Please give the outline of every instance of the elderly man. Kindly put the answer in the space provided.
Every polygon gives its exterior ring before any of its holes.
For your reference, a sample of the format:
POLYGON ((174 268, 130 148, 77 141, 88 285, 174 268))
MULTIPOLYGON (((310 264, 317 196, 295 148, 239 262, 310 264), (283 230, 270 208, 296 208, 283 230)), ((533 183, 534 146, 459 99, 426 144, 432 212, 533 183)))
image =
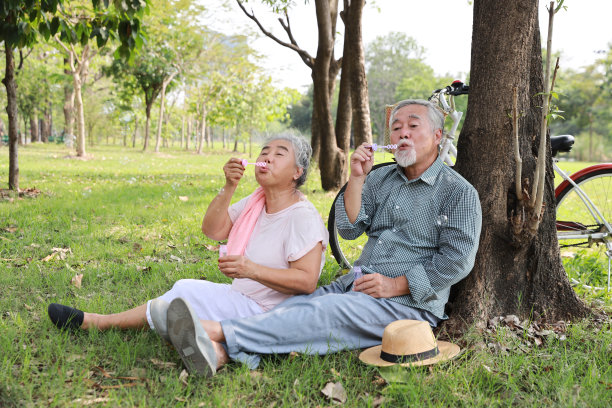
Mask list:
POLYGON ((391 143, 398 145, 394 153, 398 165, 382 167, 372 172, 373 153, 367 144, 359 146, 350 159, 351 173, 345 193, 336 201, 337 227, 344 238, 353 239, 365 232, 369 238, 357 263, 364 275, 356 281, 352 272, 308 295, 295 296, 266 313, 248 318, 220 321, 198 321, 187 303, 178 298, 171 304, 168 314, 168 324, 173 344, 192 373, 210 375, 231 359, 241 361, 253 368, 257 366, 261 354, 300 352, 314 354, 324 354, 341 350, 370 347, 380 343, 384 329, 389 323, 401 319, 426 321, 433 327, 447 317, 444 312, 451 286, 467 276, 473 266, 481 227, 481 210, 477 193, 471 185, 438 158, 438 147, 442 136, 443 117, 434 105, 424 100, 406 100, 397 104, 390 116, 391 143))

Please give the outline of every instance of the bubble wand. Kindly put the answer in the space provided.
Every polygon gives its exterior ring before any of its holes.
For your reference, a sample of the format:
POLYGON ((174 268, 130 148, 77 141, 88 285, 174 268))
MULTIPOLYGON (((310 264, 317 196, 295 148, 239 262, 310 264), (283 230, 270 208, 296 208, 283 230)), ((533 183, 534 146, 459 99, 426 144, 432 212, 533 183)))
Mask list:
POLYGON ((397 149, 398 145, 396 144, 392 144, 381 146, 380 146, 375 143, 371 144, 373 145, 365 146, 373 151, 377 151, 379 149, 386 149, 388 150, 397 149))
POLYGON ((249 163, 247 159, 243 159, 242 158, 241 163, 245 169, 247 165, 254 165, 260 167, 267 167, 267 162, 261 162, 249 163))

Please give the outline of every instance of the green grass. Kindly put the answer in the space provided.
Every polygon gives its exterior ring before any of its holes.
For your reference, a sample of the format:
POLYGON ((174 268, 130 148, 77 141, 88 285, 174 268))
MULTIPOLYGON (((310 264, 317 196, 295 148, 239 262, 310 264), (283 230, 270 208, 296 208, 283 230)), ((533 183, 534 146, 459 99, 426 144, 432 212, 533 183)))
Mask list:
MULTIPOLYGON (((223 184, 222 166, 231 153, 210 153, 200 156, 175 150, 159 155, 114 147, 91 147, 94 158, 86 161, 66 157, 70 153, 61 146, 30 145, 20 149, 20 187, 41 189, 41 196, 0 201, 0 406, 81 406, 87 404, 103 406, 332 406, 320 392, 329 381, 341 382, 349 396, 344 406, 373 406, 381 402, 385 406, 609 406, 612 385, 610 321, 595 326, 587 321, 570 325, 565 339, 549 335, 541 346, 528 345, 529 336, 502 328, 488 332, 470 331, 460 341, 465 350, 457 360, 427 368, 408 369, 389 374, 359 363, 357 350, 326 356, 273 356, 264 358, 259 369, 252 372, 237 363, 228 364, 213 379, 179 378, 183 367, 177 353, 153 332, 122 331, 63 333, 53 328, 45 311, 49 302, 67 303, 88 311, 111 313, 137 306, 169 289, 180 278, 204 278, 222 283, 228 280, 215 269, 217 254, 208 247, 217 244, 200 234, 200 224, 207 205, 223 184), (46 261, 55 248, 70 249, 63 260, 58 254, 46 261), (69 283, 78 272, 83 274, 81 289, 69 283), (397 381, 388 384, 382 377, 395 376, 397 381)), ((335 194, 322 193, 316 170, 303 190, 325 219, 335 194)), ((583 273, 598 274, 600 266, 586 255, 571 258, 572 267, 583 273)), ((320 284, 330 282, 340 271, 329 255, 320 284)), ((0 149, 0 182, 7 183, 8 153, 5 146, 0 149)), ((254 178, 248 175, 235 194, 241 198, 254 189, 254 178)), ((595 296, 606 307, 610 307, 610 296, 595 296)))

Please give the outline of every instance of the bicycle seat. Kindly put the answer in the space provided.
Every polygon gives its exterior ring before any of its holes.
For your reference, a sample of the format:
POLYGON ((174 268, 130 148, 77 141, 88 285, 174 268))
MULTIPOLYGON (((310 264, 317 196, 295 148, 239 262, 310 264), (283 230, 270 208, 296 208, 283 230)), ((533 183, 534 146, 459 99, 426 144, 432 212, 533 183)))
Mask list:
POLYGON ((556 156, 558 152, 568 152, 571 150, 575 140, 572 135, 560 135, 558 136, 551 136, 550 138, 552 153, 552 157, 556 156))

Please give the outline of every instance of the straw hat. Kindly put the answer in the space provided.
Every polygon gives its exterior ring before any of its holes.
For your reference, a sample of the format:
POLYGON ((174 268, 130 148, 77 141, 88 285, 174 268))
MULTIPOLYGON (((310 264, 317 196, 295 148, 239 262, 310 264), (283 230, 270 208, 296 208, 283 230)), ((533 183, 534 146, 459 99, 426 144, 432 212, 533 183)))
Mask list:
POLYGON ((407 320, 399 320, 389 324, 384 331, 381 345, 369 348, 362 352, 359 357, 364 363, 379 366, 391 366, 397 364, 404 366, 417 366, 428 365, 453 358, 459 353, 460 349, 457 345, 447 342, 436 340, 429 324, 423 321, 407 320))

